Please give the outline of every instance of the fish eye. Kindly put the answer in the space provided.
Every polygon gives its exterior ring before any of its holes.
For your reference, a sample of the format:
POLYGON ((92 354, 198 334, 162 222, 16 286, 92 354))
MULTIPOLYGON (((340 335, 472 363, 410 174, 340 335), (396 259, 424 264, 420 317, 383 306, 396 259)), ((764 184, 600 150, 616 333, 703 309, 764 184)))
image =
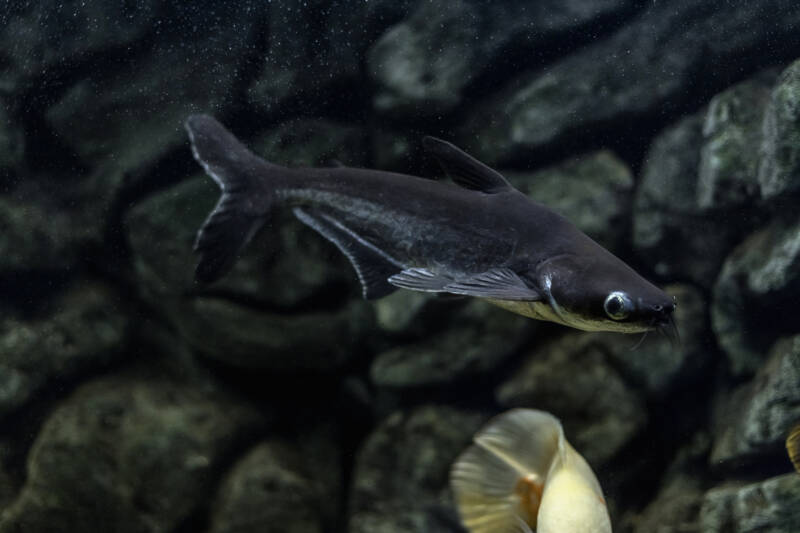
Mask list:
POLYGON ((609 294, 605 300, 604 305, 604 310, 609 317, 614 320, 622 320, 628 317, 632 309, 632 303, 629 297, 624 292, 616 291, 609 294))

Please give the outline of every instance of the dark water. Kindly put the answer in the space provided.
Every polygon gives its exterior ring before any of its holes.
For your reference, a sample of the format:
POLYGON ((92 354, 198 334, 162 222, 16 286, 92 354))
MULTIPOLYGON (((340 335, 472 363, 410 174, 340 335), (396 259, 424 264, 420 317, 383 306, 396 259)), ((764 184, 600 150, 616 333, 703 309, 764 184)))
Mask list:
POLYGON ((800 4, 786 0, 740 2, 595 0, 478 2, 419 1, 109 2, 4 2, 0 11, 0 532, 102 531, 137 532, 464 532, 448 483, 449 467, 488 418, 517 406, 546 410, 561 419, 567 440, 587 459, 602 486, 615 532, 799 532, 800 478, 789 461, 783 442, 800 415, 800 62, 800 4), (678 299, 679 345, 651 332, 635 349, 639 336, 584 332, 526 319, 476 300, 442 298, 406 291, 365 303, 352 268, 335 247, 285 213, 271 220, 224 279, 207 287, 193 283, 193 237, 219 193, 192 157, 183 123, 193 113, 213 114, 264 159, 296 167, 341 164, 437 177, 441 172, 420 144, 424 134, 446 138, 504 174, 518 189, 554 209, 678 299))

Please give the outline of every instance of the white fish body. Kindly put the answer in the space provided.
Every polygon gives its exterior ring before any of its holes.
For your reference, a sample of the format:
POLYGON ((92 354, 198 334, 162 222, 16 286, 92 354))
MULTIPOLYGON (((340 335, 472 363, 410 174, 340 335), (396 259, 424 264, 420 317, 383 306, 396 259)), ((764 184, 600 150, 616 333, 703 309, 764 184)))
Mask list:
POLYGON ((474 438, 474 443, 458 458, 451 471, 451 482, 463 524, 473 533, 611 533, 611 524, 600 485, 587 462, 565 439, 559 420, 547 412, 529 409, 514 409, 491 420, 474 438))

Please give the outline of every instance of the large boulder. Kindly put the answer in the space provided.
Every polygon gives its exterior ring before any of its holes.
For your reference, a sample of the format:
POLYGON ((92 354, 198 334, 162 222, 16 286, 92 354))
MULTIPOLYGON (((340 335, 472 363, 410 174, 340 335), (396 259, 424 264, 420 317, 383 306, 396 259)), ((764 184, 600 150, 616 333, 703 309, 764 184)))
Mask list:
POLYGON ((419 115, 446 113, 462 103, 465 91, 473 84, 481 81, 493 65, 512 57, 526 57, 551 40, 557 40, 569 32, 579 32, 582 27, 628 12, 634 2, 627 0, 606 0, 590 2, 584 0, 488 3, 472 0, 438 1, 420 2, 408 17, 385 32, 369 50, 368 61, 369 73, 379 86, 372 105, 380 112, 398 115, 405 113, 419 115))
POLYGON ((800 188, 800 61, 796 61, 782 73, 772 92, 763 127, 762 156, 758 176, 762 197, 771 198, 787 192, 797 192, 800 188))
POLYGON ((704 498, 700 513, 700 530, 704 533, 755 533, 760 532, 781 533, 794 533, 800 528, 800 506, 796 505, 800 497, 800 476, 793 473, 750 484, 722 486, 708 491, 704 498))
POLYGON ((122 355, 128 326, 128 320, 122 299, 102 283, 77 283, 55 298, 52 304, 53 313, 33 319, 4 315, 0 321, 0 419, 35 399, 49 385, 57 380, 70 380, 106 367, 122 355))
POLYGON ((730 372, 738 376, 752 374, 760 366, 771 343, 779 336, 798 332, 798 327, 794 317, 794 309, 800 297, 800 218, 789 218, 779 217, 767 226, 748 236, 728 257, 714 286, 711 311, 712 325, 716 337, 728 359, 730 372))
POLYGON ((595 132, 604 132, 613 124, 619 124, 661 112, 667 106, 681 102, 699 69, 703 69, 707 82, 720 90, 745 69, 754 70, 764 67, 758 50, 771 46, 772 60, 797 54, 794 39, 800 23, 800 7, 792 0, 765 0, 750 2, 733 10, 721 4, 711 5, 702 0, 691 0, 678 3, 649 3, 636 18, 609 37, 595 42, 559 60, 545 70, 524 74, 470 116, 462 128, 462 136, 475 154, 490 163, 523 158, 527 153, 549 147, 575 136, 585 138, 595 132))
POLYGON ((716 467, 744 466, 773 455, 785 455, 784 441, 789 431, 800 419, 800 335, 779 340, 770 351, 767 361, 752 381, 735 389, 716 406, 716 435, 710 458, 711 464, 716 467))
POLYGON ((82 386, 49 416, 36 439, 27 460, 27 479, 21 493, 0 519, 0 532, 8 533, 24 530, 34 533, 52 531, 55 526, 64 531, 164 532, 173 530, 199 508, 212 491, 214 475, 243 436, 261 424, 260 416, 235 398, 208 384, 177 383, 159 378, 120 375, 102 379, 82 386))
POLYGON ((349 533, 416 533, 422 531, 433 533, 455 533, 461 531, 449 489, 449 472, 452 463, 470 442, 473 434, 485 420, 483 416, 450 408, 429 405, 418 408, 408 413, 396 412, 383 421, 367 439, 357 457, 350 496, 350 510, 349 533))

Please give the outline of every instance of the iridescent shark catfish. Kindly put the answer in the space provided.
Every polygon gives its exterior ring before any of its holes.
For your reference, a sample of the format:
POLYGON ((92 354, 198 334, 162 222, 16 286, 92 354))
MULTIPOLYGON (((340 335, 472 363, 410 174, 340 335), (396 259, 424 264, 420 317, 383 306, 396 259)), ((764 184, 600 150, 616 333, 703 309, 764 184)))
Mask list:
POLYGON ((423 147, 436 158, 455 184, 385 171, 340 166, 329 168, 289 168, 273 164, 253 154, 215 119, 206 115, 194 115, 186 123, 195 158, 222 189, 221 198, 197 234, 195 249, 201 256, 195 275, 198 282, 214 282, 229 270, 248 241, 279 206, 290 207, 297 218, 337 246, 349 258, 359 278, 365 299, 379 298, 398 289, 479 297, 521 315, 589 331, 639 332, 673 327, 674 300, 571 224, 568 220, 513 188, 502 175, 445 141, 431 137, 423 138, 423 147))

